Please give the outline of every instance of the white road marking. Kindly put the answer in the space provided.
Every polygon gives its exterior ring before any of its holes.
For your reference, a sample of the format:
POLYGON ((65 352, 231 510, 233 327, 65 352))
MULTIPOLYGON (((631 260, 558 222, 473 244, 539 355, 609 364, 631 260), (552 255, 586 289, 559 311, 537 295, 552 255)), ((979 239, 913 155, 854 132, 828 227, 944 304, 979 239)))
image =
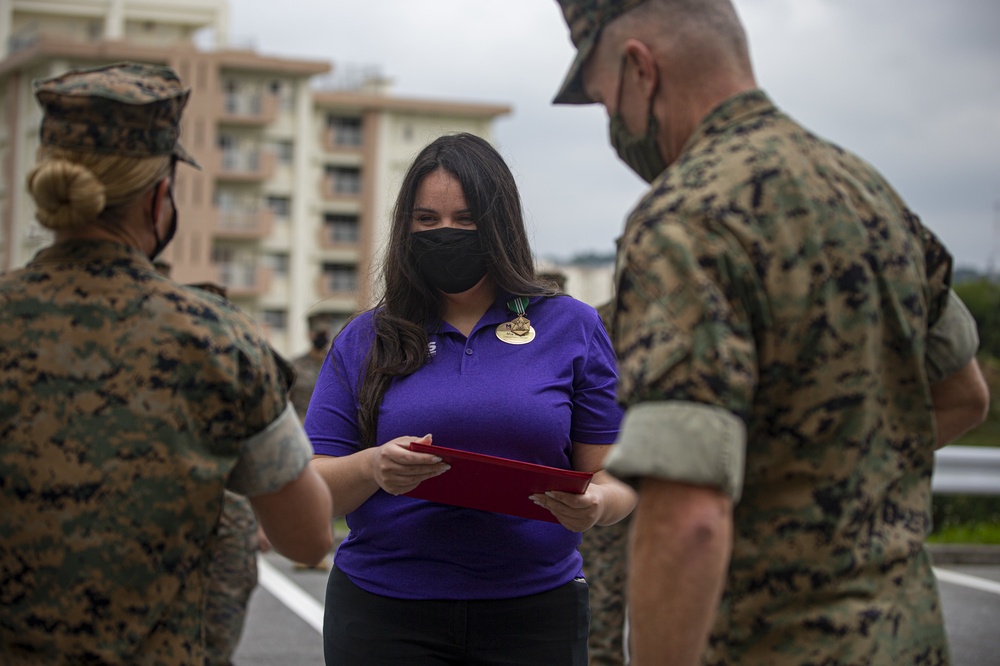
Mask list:
POLYGON ((258 554, 257 560, 258 566, 258 583, 299 617, 321 634, 323 630, 324 609, 322 604, 303 590, 258 554))
POLYGON ((978 577, 946 570, 938 568, 934 568, 934 572, 939 581, 947 582, 952 584, 1000 595, 1000 583, 978 577))

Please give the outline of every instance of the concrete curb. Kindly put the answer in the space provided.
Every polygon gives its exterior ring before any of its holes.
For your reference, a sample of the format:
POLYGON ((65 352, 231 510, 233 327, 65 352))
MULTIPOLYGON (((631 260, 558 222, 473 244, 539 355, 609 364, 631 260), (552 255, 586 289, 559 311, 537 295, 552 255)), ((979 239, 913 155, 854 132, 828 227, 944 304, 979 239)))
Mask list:
POLYGON ((926 544, 934 565, 958 564, 981 565, 1000 565, 1000 545, 954 544, 926 544))

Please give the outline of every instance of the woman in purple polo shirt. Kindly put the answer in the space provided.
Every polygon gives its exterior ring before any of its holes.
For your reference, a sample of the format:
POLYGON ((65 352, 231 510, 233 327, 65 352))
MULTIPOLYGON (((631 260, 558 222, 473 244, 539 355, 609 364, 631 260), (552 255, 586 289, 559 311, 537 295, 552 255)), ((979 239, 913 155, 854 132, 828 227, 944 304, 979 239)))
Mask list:
POLYGON ((616 369, 610 342, 596 311, 537 280, 516 185, 502 157, 484 140, 466 133, 441 137, 425 148, 407 171, 395 208, 383 276, 385 292, 377 306, 352 320, 335 340, 320 374, 304 424, 317 454, 313 464, 332 489, 335 513, 347 516, 350 533, 337 551, 327 590, 324 638, 327 664, 406 665, 433 664, 586 664, 589 604, 578 548, 581 531, 621 520, 635 506, 632 490, 600 469, 607 447, 615 440, 622 414, 615 402, 616 369), (412 442, 430 442, 434 444, 567 469, 597 472, 583 495, 552 492, 532 497, 559 521, 547 522, 451 506, 403 496, 421 483, 450 469, 440 458, 408 449, 412 442))

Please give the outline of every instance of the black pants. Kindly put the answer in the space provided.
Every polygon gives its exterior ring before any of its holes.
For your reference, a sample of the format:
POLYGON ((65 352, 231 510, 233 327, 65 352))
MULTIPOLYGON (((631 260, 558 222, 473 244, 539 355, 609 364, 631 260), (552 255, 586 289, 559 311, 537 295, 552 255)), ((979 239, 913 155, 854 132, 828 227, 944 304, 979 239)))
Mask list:
POLYGON ((493 665, 586 666, 589 623, 589 591, 585 580, 573 581, 548 592, 513 599, 460 601, 398 599, 372 594, 359 588, 343 573, 334 567, 328 580, 323 633, 326 666, 398 666, 493 665))

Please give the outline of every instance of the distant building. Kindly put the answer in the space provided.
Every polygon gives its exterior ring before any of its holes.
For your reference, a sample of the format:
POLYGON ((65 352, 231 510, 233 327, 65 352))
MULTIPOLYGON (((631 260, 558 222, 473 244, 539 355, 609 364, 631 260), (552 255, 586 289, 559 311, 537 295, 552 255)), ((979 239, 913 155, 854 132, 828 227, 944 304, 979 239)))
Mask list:
POLYGON ((172 66, 193 90, 182 125, 182 141, 204 170, 179 169, 175 191, 181 222, 176 239, 164 255, 178 283, 211 282, 225 286, 230 298, 264 325, 276 349, 290 356, 305 351, 307 316, 321 311, 341 320, 370 305, 378 290, 373 280, 395 193, 410 159, 429 141, 445 132, 468 131, 492 140, 493 121, 512 110, 504 105, 398 98, 387 92, 387 81, 374 71, 332 87, 331 63, 263 56, 248 48, 228 47, 228 6, 224 0, 1 0, 0 5, 0 191, 0 272, 23 265, 51 236, 34 221, 33 203, 23 187, 37 147, 40 115, 30 82, 77 67, 92 67, 127 59, 172 66), (215 43, 206 50, 195 43, 208 33, 215 43))
POLYGON ((558 275, 562 276, 564 280, 564 291, 575 298, 596 307, 605 303, 613 297, 614 264, 612 259, 604 262, 588 262, 584 263, 541 261, 537 261, 537 269, 540 274, 553 276, 558 275))

